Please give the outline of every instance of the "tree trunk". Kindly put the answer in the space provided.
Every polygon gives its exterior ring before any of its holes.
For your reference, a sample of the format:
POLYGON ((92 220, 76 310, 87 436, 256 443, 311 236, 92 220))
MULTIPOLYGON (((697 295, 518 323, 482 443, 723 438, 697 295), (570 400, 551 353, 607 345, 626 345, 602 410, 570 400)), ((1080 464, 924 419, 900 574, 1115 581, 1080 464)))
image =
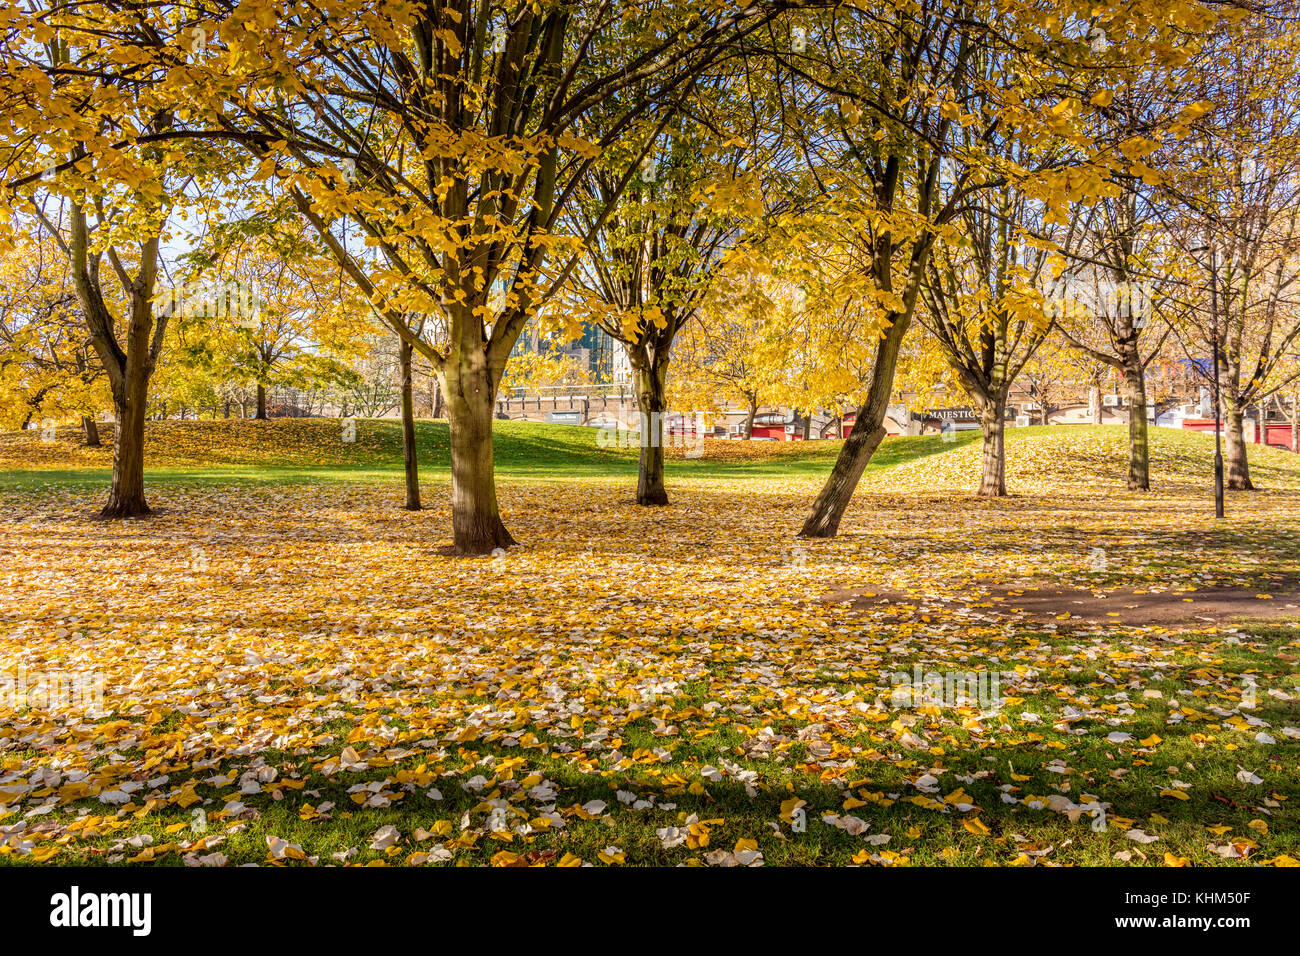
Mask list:
POLYGON ((1235 402, 1229 399, 1225 412, 1225 487, 1234 490, 1255 490, 1250 478, 1246 444, 1244 440, 1243 427, 1243 409, 1235 402))
POLYGON ((1124 374, 1130 408, 1129 421, 1129 436, 1130 456, 1127 489, 1133 491, 1150 491, 1148 429, 1146 410, 1147 401, 1143 371, 1134 360, 1126 368, 1124 374))
POLYGON ((982 497, 1001 497, 1006 495, 1005 478, 1005 446, 1004 442, 1005 426, 1004 410, 1007 392, 1004 390, 986 400, 981 411, 981 426, 983 439, 982 458, 982 477, 978 494, 982 497))
POLYGON ((111 488, 108 500, 99 515, 107 519, 142 517, 151 513, 144 496, 144 437, 149 385, 163 342, 171 310, 155 318, 153 308, 159 241, 157 235, 140 239, 140 272, 129 288, 129 311, 124 342, 119 342, 113 333, 114 317, 107 305, 98 283, 97 260, 87 254, 89 232, 83 209, 74 201, 70 208, 72 240, 68 249, 71 272, 92 345, 109 379, 116 414, 111 488))
POLYGON ((496 384, 483 349, 471 347, 454 350, 445 365, 444 382, 449 424, 452 486, 453 553, 460 555, 483 555, 516 543, 501 521, 495 488, 492 425, 496 384))
POLYGON ((667 361, 651 359, 634 364, 634 376, 641 421, 637 493, 636 500, 639 506, 666 506, 668 502, 664 481, 663 415, 666 410, 666 391, 667 361))
POLYGON ((266 389, 263 383, 259 382, 256 388, 256 419, 263 421, 268 420, 267 411, 267 404, 266 389))
POLYGON ((870 379, 866 402, 858 409, 854 425, 843 445, 831 472, 800 532, 801 537, 831 538, 837 534, 839 525, 866 466, 886 434, 883 422, 893 388, 894 377, 902 341, 912 318, 910 311, 896 317, 879 343, 870 379))
POLYGON ((97 448, 101 447, 101 441, 97 424, 92 416, 86 415, 82 415, 82 421, 87 447, 97 448))
POLYGON ((744 436, 746 440, 752 439, 754 421, 756 417, 757 409, 757 397, 751 399, 748 406, 747 415, 744 427, 744 436))
POLYGON ((810 413, 804 417, 803 423, 802 436, 805 441, 811 440, 812 420, 812 414, 810 413))
POLYGON ((419 485, 416 438, 414 418, 412 368, 413 346, 404 340, 399 343, 399 355, 401 375, 401 410, 404 464, 406 488, 406 496, 405 509, 414 511, 422 508, 419 485))
MULTIPOLYGON (((115 397, 116 422, 114 443, 112 483, 108 502, 100 513, 102 517, 110 519, 141 517, 152 513, 145 500, 143 466, 144 427, 146 416, 147 375, 128 373, 123 392, 115 397)), ((132 364, 128 357, 128 370, 132 364)))
POLYGON ((1300 453, 1300 392, 1292 396, 1292 409, 1290 422, 1291 426, 1291 449, 1293 453, 1300 453))
POLYGON ((868 403, 858 408, 855 423, 842 447, 831 474, 814 503, 813 509, 800 531, 800 536, 830 538, 837 534, 840 522, 867 464, 886 434, 883 424, 875 418, 868 403))

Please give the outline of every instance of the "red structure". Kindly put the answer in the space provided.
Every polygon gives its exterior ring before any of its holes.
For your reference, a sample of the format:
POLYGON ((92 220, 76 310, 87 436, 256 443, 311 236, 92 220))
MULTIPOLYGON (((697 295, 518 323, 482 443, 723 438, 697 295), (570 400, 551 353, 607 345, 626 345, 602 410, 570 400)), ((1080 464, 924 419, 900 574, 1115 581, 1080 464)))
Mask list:
MULTIPOLYGON (((1249 427, 1249 432, 1252 436, 1249 440, 1256 444, 1264 444, 1290 451, 1294 451, 1291 444, 1292 439, 1290 423, 1266 423, 1263 429, 1257 427, 1256 423, 1248 420, 1245 424, 1249 427)), ((1215 431, 1215 420, 1206 418, 1199 419, 1183 418, 1182 428, 1211 433, 1215 431)), ((1219 422, 1219 429, 1224 426, 1219 422)))
POLYGON ((779 413, 760 413, 755 417, 751 432, 751 437, 757 439, 770 439, 778 441, 803 441, 802 420, 791 414, 779 413))
POLYGON ((1266 432, 1265 443, 1273 447, 1277 447, 1292 451, 1298 450, 1292 446, 1292 431, 1290 423, 1267 423, 1265 428, 1266 432))

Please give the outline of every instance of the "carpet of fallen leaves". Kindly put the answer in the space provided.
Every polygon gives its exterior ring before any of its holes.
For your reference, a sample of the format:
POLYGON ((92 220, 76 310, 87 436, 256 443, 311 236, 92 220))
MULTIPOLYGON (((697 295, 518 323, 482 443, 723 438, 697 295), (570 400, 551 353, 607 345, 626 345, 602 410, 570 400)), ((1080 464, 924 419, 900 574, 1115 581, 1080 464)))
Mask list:
MULTIPOLYGON (((342 420, 287 418, 261 422, 235 419, 151 422, 146 432, 145 455, 149 467, 206 467, 214 465, 341 465, 370 463, 379 455, 392 453, 393 428, 379 429, 378 424, 364 420, 356 426, 352 442, 341 442, 342 420)), ((0 433, 0 469, 33 469, 91 467, 112 467, 112 424, 101 426, 101 446, 94 448, 85 446, 80 429, 59 427, 51 440, 34 440, 30 432, 0 433)), ((426 440, 425 455, 431 451, 426 440)))
POLYGON ((793 537, 818 478, 672 479, 670 509, 637 509, 627 479, 502 480, 507 525, 524 545, 482 560, 439 557, 450 519, 446 480, 426 480, 426 512, 401 511, 399 481, 151 487, 152 520, 109 524, 89 518, 103 492, 0 489, 0 670, 34 684, 76 674, 103 682, 99 710, 23 699, 0 697, 0 863, 658 865, 859 864, 1295 864, 1300 855, 1296 625, 1282 621, 1164 627, 1030 620, 988 598, 990 586, 1021 582, 1189 591, 1226 582, 1268 591, 1300 574, 1300 468, 1264 449, 1257 473, 1270 490, 1229 497, 1230 521, 1216 530, 1205 486, 1205 446, 1156 443, 1157 491, 1145 496, 1115 490, 1124 440, 1117 434, 1024 438, 1010 443, 1010 499, 988 503, 967 495, 979 450, 966 444, 867 478, 837 540, 801 543, 793 537), (892 692, 891 673, 1000 672, 1002 701, 990 706, 966 699, 906 706, 892 692), (857 607, 825 596, 874 584, 910 596, 891 607, 857 607))

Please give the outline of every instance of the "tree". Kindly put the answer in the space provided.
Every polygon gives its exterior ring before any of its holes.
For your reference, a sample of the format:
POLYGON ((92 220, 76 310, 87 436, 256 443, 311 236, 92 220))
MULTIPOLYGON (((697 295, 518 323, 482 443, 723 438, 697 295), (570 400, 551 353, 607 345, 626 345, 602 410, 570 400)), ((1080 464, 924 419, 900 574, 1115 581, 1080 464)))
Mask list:
POLYGON ((1156 321, 1165 312, 1159 283, 1150 280, 1149 254, 1154 242, 1139 220, 1137 191, 1130 189, 1115 200, 1104 200, 1095 207, 1089 247, 1090 262, 1074 270, 1057 305, 1056 321, 1064 339, 1095 362, 1115 370, 1124 380, 1129 406, 1129 449, 1128 490, 1150 490, 1147 410, 1152 403, 1146 385, 1147 368, 1161 355, 1173 325, 1168 321, 1156 321))
MULTIPOLYGON (((1093 363, 1096 378, 1090 396, 1096 423, 1100 421, 1099 387, 1102 368, 1113 369, 1123 380, 1129 405, 1129 490, 1150 490, 1147 411, 1155 397, 1147 393, 1147 370, 1163 350, 1173 327, 1170 312, 1175 281, 1166 229, 1160 224, 1162 188, 1176 146, 1160 148, 1138 172, 1117 170, 1111 174, 1113 188, 1081 211, 1082 236, 1060 296, 1054 303, 1054 316, 1064 339, 1093 363)), ((1211 65, 1199 54, 1178 70, 1141 72, 1107 88, 1098 119, 1136 137, 1160 128, 1164 117, 1177 114, 1181 119, 1170 140, 1175 144, 1209 107, 1208 101, 1193 101, 1198 92, 1192 79, 1211 65)))
POLYGON ((1054 283, 1064 262, 1050 255, 1051 245, 1036 246, 1029 237, 1051 231, 1038 217, 1039 206, 1009 184, 973 197, 960 216, 960 238, 937 245, 928 263, 924 295, 927 307, 919 320, 936 338, 959 382, 979 410, 983 442, 980 496, 1006 496, 1004 435, 1007 398, 1016 378, 1050 332, 1052 323, 1044 307, 1045 291, 1054 283))
POLYGON ((179 300, 175 313, 193 357, 196 343, 201 343, 217 377, 249 381, 255 396, 255 419, 266 421, 268 388, 315 384, 338 376, 340 365, 353 357, 355 343, 375 327, 365 316, 370 311, 332 259, 321 255, 321 251, 283 211, 269 210, 260 215, 218 223, 202 245, 183 257, 185 280, 168 293, 179 300))
POLYGON ((125 18, 103 4, 68 9, 34 2, 26 10, 8 9, 5 44, 0 49, 0 129, 8 147, 0 176, 4 184, 0 250, 12 248, 16 236, 32 232, 31 223, 48 235, 64 258, 94 352, 106 373, 116 417, 111 491, 101 515, 107 518, 140 517, 151 513, 144 495, 143 438, 150 382, 165 339, 173 305, 155 303, 169 221, 180 205, 199 212, 220 203, 219 179, 228 171, 219 156, 202 141, 181 135, 185 112, 159 90, 182 81, 190 40, 172 36, 167 9, 125 18), (145 37, 143 47, 123 40, 145 37))
POLYGON ((353 415, 371 418, 386 415, 401 406, 401 363, 399 347, 400 340, 375 327, 361 340, 368 348, 351 364, 350 373, 339 388, 339 413, 345 417, 353 415))
POLYGON ((418 457, 414 417, 413 384, 413 345, 400 339, 398 344, 399 354, 402 435, 403 439, 403 455, 406 497, 404 507, 408 510, 422 510, 418 473, 418 457))
POLYGON ((753 158, 753 138, 712 143, 706 127, 683 119, 666 134, 651 137, 654 144, 630 190, 619 192, 628 157, 613 151, 585 184, 573 208, 578 230, 590 237, 574 278, 578 301, 570 316, 583 316, 623 345, 630 363, 642 421, 636 503, 649 506, 665 506, 663 420, 668 410, 668 371, 673 344, 684 325, 697 315, 731 238, 743 228, 744 217, 759 214, 763 207, 758 181, 743 170, 753 158))
MULTIPOLYGON (((0 115, 7 126, 31 130, 21 147, 9 152, 3 174, 10 191, 9 204, 24 203, 64 257, 93 348, 108 377, 116 418, 112 483, 109 499, 100 514, 106 518, 140 517, 151 513, 144 496, 143 434, 149 383, 164 340, 169 311, 155 312, 153 302, 164 228, 174 200, 168 189, 167 162, 157 147, 146 148, 133 157, 90 150, 87 143, 103 143, 127 124, 147 137, 170 128, 172 112, 131 101, 133 82, 108 82, 95 68, 101 57, 93 36, 44 23, 45 9, 32 13, 14 13, 19 27, 38 42, 5 46, 0 91, 0 115)), ((12 249, 12 232, 5 245, 12 249)))
POLYGON ((32 239, 18 243, 0 264, 0 412, 7 427, 26 428, 36 416, 56 418, 71 415, 80 418, 88 447, 99 447, 100 441, 95 415, 110 402, 104 388, 104 373, 94 354, 81 318, 77 299, 57 252, 32 239))
POLYGON ((1300 254, 1300 103, 1293 94, 1300 77, 1296 54, 1300 40, 1293 16, 1276 17, 1267 11, 1217 32, 1201 81, 1203 97, 1216 107, 1172 155, 1169 165, 1180 173, 1170 177, 1168 222, 1190 263, 1191 281, 1183 300, 1179 325, 1183 346, 1194 366, 1220 391, 1226 452, 1226 487, 1238 490, 1253 490, 1242 421, 1248 406, 1261 404, 1298 375, 1289 361, 1300 333, 1300 254))
MULTIPOLYGON (((495 488, 491 428, 497 388, 521 330, 568 279, 584 237, 563 236, 561 219, 601 153, 620 141, 653 104, 664 104, 662 122, 672 120, 693 79, 749 33, 787 7, 781 2, 733 10, 706 0, 625 10, 607 2, 580 6, 554 1, 413 6, 396 0, 339 3, 326 18, 312 7, 278 11, 220 0, 204 6, 220 23, 220 43, 210 43, 198 77, 186 86, 195 133, 243 145, 259 160, 259 178, 276 180, 390 327, 437 368, 451 431, 453 551, 480 555, 515 543, 500 518, 495 488), (409 322, 413 316, 434 316, 448 331, 442 348, 423 340, 409 322), (639 90, 597 127, 582 122, 623 90, 639 90), (345 224, 357 225, 366 239, 362 249, 345 243, 345 224), (488 302, 501 281, 507 286, 498 308, 488 302)), ((650 145, 646 141, 607 199, 616 203, 650 145)), ((184 29, 202 28, 206 20, 185 22, 184 29)))
POLYGON ((736 402, 747 411, 742 432, 746 439, 751 438, 754 420, 768 384, 767 371, 763 347, 767 325, 779 306, 769 293, 770 277, 752 263, 734 257, 710 288, 698 312, 680 331, 674 346, 674 360, 678 372, 670 387, 679 407, 720 412, 724 402, 736 402))
POLYGON ((805 437, 810 437, 812 416, 829 407, 838 413, 847 404, 861 403, 866 394, 862 384, 872 369, 879 317, 875 302, 856 295, 844 278, 856 269, 856 248, 823 233, 816 222, 801 215, 785 219, 765 237, 764 254, 773 259, 761 281, 770 305, 755 354, 755 365, 769 403, 787 406, 803 414, 805 437))
POLYGON ((1043 341, 1024 365, 1021 374, 1021 381, 1032 402, 1038 406, 1037 425, 1048 425, 1051 411, 1059 406, 1060 401, 1067 396, 1083 393, 1088 393, 1094 424, 1100 424, 1102 410, 1099 389, 1103 376, 1103 367, 1089 356, 1074 349, 1059 335, 1059 323, 1053 326, 1054 332, 1043 341))
POLYGON ((826 14, 808 48, 818 55, 791 59, 792 88, 804 91, 802 112, 826 117, 808 138, 808 151, 819 158, 811 167, 832 211, 860 252, 856 278, 862 300, 878 309, 878 342, 869 383, 853 429, 799 534, 808 537, 833 537, 862 472, 884 435, 883 422, 904 337, 912 320, 931 251, 942 229, 957 216, 966 200, 981 191, 1009 181, 1045 205, 1048 220, 1064 221, 1067 203, 1097 195, 1108 169, 1128 168, 1145 154, 1147 139, 1083 136, 1082 118, 1106 102, 1104 81, 1120 71, 1184 60, 1189 30, 1203 29, 1213 15, 1194 4, 1144 5, 1142 12, 1121 4, 1093 5, 1086 20, 1066 15, 1041 18, 1026 5, 926 4, 887 3, 826 14), (1044 145, 1031 169, 1009 162, 999 145, 1007 138, 1044 145))

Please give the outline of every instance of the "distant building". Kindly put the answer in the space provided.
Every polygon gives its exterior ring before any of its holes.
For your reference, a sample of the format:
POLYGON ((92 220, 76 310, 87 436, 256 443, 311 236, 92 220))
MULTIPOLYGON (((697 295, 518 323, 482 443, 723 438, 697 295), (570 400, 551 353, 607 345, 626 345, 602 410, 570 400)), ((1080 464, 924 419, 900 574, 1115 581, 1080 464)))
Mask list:
POLYGON ((582 335, 572 342, 560 343, 546 341, 540 336, 535 321, 529 321, 511 353, 512 357, 528 353, 535 353, 572 358, 589 373, 594 383, 625 383, 631 380, 631 367, 622 344, 597 325, 584 323, 582 335))
POLYGON ((633 378, 633 372, 629 356, 623 344, 617 340, 611 338, 612 348, 612 372, 609 381, 613 384, 623 385, 631 383, 633 378))

